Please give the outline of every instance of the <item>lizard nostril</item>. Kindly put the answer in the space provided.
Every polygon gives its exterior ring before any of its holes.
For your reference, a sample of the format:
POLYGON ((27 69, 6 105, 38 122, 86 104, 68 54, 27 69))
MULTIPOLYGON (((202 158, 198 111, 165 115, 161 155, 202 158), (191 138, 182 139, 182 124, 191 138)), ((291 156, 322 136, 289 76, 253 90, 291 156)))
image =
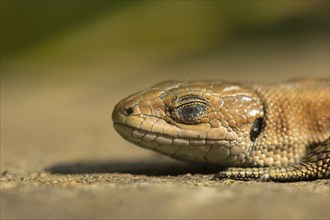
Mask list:
POLYGON ((133 108, 131 107, 124 109, 124 114, 127 115, 127 116, 132 114, 133 112, 133 108))

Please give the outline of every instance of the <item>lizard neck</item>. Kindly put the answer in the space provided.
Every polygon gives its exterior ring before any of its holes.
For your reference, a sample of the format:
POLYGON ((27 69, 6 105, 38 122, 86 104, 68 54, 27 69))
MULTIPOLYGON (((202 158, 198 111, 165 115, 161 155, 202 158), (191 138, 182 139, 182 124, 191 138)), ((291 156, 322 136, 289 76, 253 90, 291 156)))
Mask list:
POLYGON ((252 87, 259 95, 263 103, 265 112, 264 129, 260 139, 257 140, 251 152, 254 158, 254 163, 257 165, 281 166, 300 161, 312 148, 321 142, 330 135, 330 102, 328 89, 326 89, 329 83, 323 82, 297 82, 292 82, 277 84, 253 84, 252 87))

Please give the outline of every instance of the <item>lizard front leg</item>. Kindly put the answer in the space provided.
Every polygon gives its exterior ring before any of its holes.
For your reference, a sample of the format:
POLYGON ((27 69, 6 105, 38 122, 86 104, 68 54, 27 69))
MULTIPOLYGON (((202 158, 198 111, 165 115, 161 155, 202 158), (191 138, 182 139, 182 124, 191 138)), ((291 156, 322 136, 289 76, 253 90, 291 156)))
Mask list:
POLYGON ((229 168, 226 170, 220 172, 213 177, 213 180, 225 179, 248 180, 255 179, 259 179, 263 181, 275 181, 279 182, 298 181, 311 180, 325 178, 330 178, 330 137, 327 139, 318 146, 312 150, 310 154, 299 163, 290 165, 283 167, 266 167, 244 168, 229 168))

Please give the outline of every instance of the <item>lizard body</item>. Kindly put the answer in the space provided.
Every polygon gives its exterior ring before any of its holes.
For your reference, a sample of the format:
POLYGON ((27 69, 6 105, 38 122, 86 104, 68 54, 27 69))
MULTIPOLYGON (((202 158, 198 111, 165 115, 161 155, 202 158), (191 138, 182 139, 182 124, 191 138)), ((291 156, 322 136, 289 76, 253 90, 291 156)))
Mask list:
POLYGON ((160 83, 148 89, 134 94, 124 99, 117 104, 112 115, 114 126, 118 133, 127 140, 143 147, 154 150, 174 158, 181 160, 214 164, 223 167, 230 167, 216 175, 215 179, 231 178, 236 179, 260 179, 279 181, 288 181, 307 180, 330 177, 330 89, 328 80, 314 79, 301 79, 278 83, 234 83, 223 81, 190 81, 186 82, 172 81, 160 83))

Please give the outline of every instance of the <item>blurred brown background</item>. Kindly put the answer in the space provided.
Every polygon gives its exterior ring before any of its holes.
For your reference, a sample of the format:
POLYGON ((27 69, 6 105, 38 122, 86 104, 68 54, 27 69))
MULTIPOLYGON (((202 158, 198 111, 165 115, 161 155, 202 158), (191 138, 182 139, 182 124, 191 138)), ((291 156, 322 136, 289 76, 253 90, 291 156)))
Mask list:
MULTIPOLYGON (((1 1, 1 218, 74 218, 79 217, 100 218, 151 217, 156 218, 179 217, 184 218, 200 216, 208 217, 293 218, 329 218, 329 211, 324 207, 329 207, 329 181, 323 186, 301 185, 297 192, 294 187, 283 185, 258 185, 259 191, 249 193, 252 186, 237 182, 246 196, 246 203, 241 202, 242 212, 235 212, 233 207, 225 206, 229 201, 236 201, 239 196, 218 183, 206 182, 212 186, 193 187, 187 182, 173 186, 168 184, 181 180, 178 174, 199 173, 199 170, 171 167, 176 163, 158 154, 137 147, 125 141, 112 129, 111 112, 116 102, 132 93, 164 80, 218 79, 248 81, 278 81, 298 77, 329 77, 329 1, 1 1), (260 207, 251 205, 248 198, 255 198, 258 193, 264 193, 264 188, 271 191, 269 195, 273 200, 273 208, 259 198, 260 207), (85 183, 78 178, 88 178, 95 174, 106 188, 82 188, 85 183), (141 192, 133 178, 146 178, 141 182, 151 184, 141 192), (190 212, 186 206, 174 205, 170 202, 182 200, 197 208, 190 212), (73 177, 79 186, 67 189, 67 185, 57 185, 63 181, 71 181, 73 177), (50 211, 64 208, 59 204, 63 199, 72 206, 64 211, 50 211), (127 180, 128 192, 118 189, 122 184, 123 179, 127 180), (290 206, 280 202, 290 193, 290 206), (141 194, 148 197, 142 202, 133 199, 141 194), (219 207, 220 203, 223 207, 222 214, 209 207, 219 207), (197 191, 201 195, 190 201, 189 196, 197 191), (151 174, 159 177, 159 182, 144 175, 151 174), (301 192, 307 192, 311 202, 301 203, 307 195, 301 192), (282 211, 273 216, 271 212, 274 207, 282 211), (138 171, 126 165, 131 163, 138 165, 138 171), (227 192, 228 197, 214 198, 214 194, 222 195, 227 192), (175 178, 168 182, 163 179, 168 175, 175 178), (63 198, 62 190, 72 196, 63 198), (208 207, 196 201, 208 201, 208 207), (177 194, 168 193, 175 187, 177 194), (154 208, 155 197, 160 200, 154 208), (313 188, 319 188, 321 193, 314 192, 313 188), (110 199, 111 205, 102 207, 110 199), (130 211, 131 206, 142 207, 130 211), (258 215, 260 209, 267 210, 258 215), (157 162, 148 165, 149 160, 157 162), (159 184, 154 185, 149 182, 155 181, 159 184), (94 205, 89 200, 98 201, 94 205)), ((208 178, 197 178, 200 184, 208 178)))

